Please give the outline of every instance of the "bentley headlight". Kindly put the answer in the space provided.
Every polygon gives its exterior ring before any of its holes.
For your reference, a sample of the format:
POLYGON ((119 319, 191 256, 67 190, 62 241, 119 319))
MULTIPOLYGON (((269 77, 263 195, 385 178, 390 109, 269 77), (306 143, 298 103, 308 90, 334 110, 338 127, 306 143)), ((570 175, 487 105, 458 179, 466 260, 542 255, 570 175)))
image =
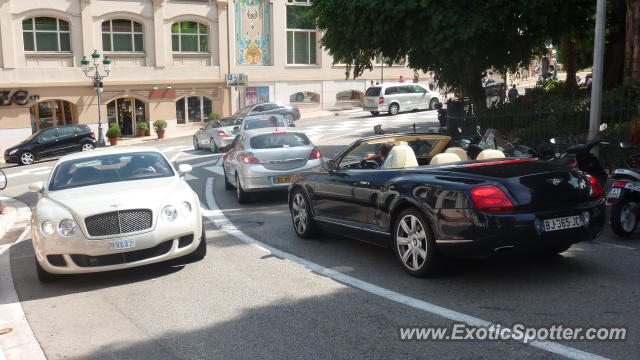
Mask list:
POLYGON ((58 233, 63 236, 67 237, 71 236, 75 234, 77 229, 77 225, 75 221, 72 219, 64 219, 59 222, 58 227, 58 233))
POLYGON ((188 202, 182 202, 181 209, 181 211, 180 212, 183 217, 186 217, 190 215, 192 211, 192 208, 190 203, 188 202))
POLYGON ((167 205, 162 208, 161 212, 163 219, 169 222, 171 222, 175 220, 178 216, 178 210, 172 205, 167 205))
POLYGON ((47 236, 52 235, 55 231, 55 225, 50 221, 45 221, 41 223, 40 228, 41 232, 45 235, 47 236))
POLYGON ((10 151, 8 155, 11 155, 9 156, 13 155, 18 152, 18 149, 14 149, 10 151))

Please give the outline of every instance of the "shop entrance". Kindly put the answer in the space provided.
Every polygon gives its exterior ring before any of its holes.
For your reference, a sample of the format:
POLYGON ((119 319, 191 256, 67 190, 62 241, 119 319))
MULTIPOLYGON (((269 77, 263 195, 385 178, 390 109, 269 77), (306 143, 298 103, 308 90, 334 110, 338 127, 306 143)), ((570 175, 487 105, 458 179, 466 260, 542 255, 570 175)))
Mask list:
POLYGON ((138 135, 138 124, 142 122, 147 122, 146 111, 146 104, 142 101, 134 98, 127 97, 123 98, 119 98, 108 103, 107 106, 107 115, 109 124, 117 122, 121 129, 122 135, 127 136, 138 135))

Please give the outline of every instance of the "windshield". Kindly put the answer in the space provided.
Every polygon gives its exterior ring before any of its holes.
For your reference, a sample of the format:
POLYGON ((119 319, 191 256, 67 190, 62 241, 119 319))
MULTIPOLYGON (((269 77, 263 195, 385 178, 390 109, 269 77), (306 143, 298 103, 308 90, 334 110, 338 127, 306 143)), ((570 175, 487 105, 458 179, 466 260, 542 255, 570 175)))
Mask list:
POLYGON ((56 167, 49 186, 49 190, 53 191, 107 183, 174 176, 174 172, 169 164, 161 154, 156 152, 136 152, 132 153, 112 154, 66 161, 56 167))
POLYGON ((254 129, 276 127, 286 127, 285 122, 283 117, 279 116, 271 116, 267 118, 259 118, 245 119, 244 126, 244 130, 249 130, 254 129))
POLYGON ((251 106, 247 106, 237 112, 235 115, 242 115, 246 114, 251 110, 254 105, 249 105, 251 106))
POLYGON ((379 96, 380 94, 381 88, 379 87, 371 87, 366 91, 365 96, 379 96))
POLYGON ((255 136, 250 139, 250 147, 253 149, 264 149, 283 148, 303 146, 309 145, 310 143, 309 139, 303 133, 279 133, 278 132, 271 134, 267 134, 255 136))
POLYGON ((220 126, 224 126, 222 127, 237 125, 241 122, 240 120, 233 118, 228 118, 220 120, 220 126))

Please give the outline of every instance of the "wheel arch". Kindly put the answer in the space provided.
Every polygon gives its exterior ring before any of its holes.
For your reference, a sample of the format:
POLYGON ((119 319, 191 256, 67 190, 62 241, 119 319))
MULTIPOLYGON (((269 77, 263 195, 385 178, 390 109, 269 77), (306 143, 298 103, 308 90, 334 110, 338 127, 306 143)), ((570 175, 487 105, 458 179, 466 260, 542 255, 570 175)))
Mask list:
POLYGON ((437 229, 433 214, 428 210, 421 206, 414 200, 404 198, 399 201, 395 207, 391 210, 389 219, 388 230, 393 240, 393 233, 395 224, 399 215, 405 210, 409 208, 413 208, 419 211, 425 218, 427 222, 432 236, 436 239, 436 231, 437 229))

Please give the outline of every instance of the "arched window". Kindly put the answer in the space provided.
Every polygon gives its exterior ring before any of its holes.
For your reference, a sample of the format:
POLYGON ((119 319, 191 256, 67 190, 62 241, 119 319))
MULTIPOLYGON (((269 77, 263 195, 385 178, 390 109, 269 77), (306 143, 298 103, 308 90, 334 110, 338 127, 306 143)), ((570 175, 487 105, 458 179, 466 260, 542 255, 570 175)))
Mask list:
POLYGON ((24 51, 70 51, 70 30, 68 22, 56 18, 48 17, 36 17, 25 19, 22 24, 23 28, 24 51))
POLYGON ((102 22, 102 33, 103 51, 128 52, 143 52, 144 50, 142 24, 132 20, 124 19, 113 19, 102 22))
POLYGON ((319 103, 320 101, 320 95, 316 93, 307 91, 301 91, 303 92, 298 92, 291 95, 290 96, 290 103, 319 103))
POLYGON ((198 22, 183 21, 183 22, 174 23, 171 28, 172 38, 172 50, 175 52, 208 52, 208 27, 198 22))
POLYGON ((196 122, 207 121, 209 120, 209 116, 212 112, 212 101, 206 97, 200 96, 188 96, 176 101, 176 119, 178 124, 183 124, 187 122, 196 122))

